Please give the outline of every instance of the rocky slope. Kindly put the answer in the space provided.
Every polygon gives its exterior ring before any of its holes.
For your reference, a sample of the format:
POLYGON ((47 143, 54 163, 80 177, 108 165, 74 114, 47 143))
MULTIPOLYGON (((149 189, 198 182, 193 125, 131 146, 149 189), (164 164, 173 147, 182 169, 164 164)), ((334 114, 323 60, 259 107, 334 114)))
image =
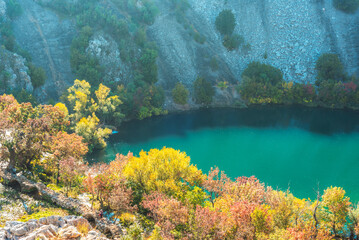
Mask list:
POLYGON ((49 10, 42 7, 32 0, 18 0, 23 10, 22 15, 13 21, 13 28, 17 43, 25 50, 29 52, 35 65, 43 67, 46 70, 47 80, 44 87, 46 94, 52 98, 56 99, 63 90, 72 82, 74 77, 72 74, 70 66, 70 46, 73 38, 76 32, 73 22, 67 19, 62 19, 52 11, 49 10))
POLYGON ((109 238, 107 238, 97 230, 93 229, 89 222, 85 219, 81 217, 71 216, 62 217, 58 216, 51 216, 46 218, 42 218, 38 220, 34 219, 27 222, 10 221, 6 223, 5 227, 0 229, 0 239, 6 240, 8 239, 31 240, 40 239, 44 240, 49 239, 61 239, 96 240, 105 240, 109 238))
POLYGON ((235 32, 240 33, 251 45, 251 50, 248 54, 221 52, 235 76, 239 76, 241 72, 250 61, 260 61, 271 64, 281 69, 284 73, 285 79, 289 81, 314 81, 315 72, 314 68, 316 59, 323 53, 331 52, 338 53, 345 64, 348 74, 359 73, 359 43, 358 39, 359 27, 359 11, 355 14, 345 14, 333 8, 332 1, 328 0, 323 1, 313 0, 257 0, 253 1, 243 0, 230 0, 226 1, 212 0, 190 0, 194 12, 198 13, 208 25, 212 27, 212 34, 217 36, 219 46, 219 37, 214 28, 215 17, 224 9, 230 9, 236 14, 237 26, 235 32), (264 54, 268 56, 265 60, 264 54))
MULTIPOLYGON (((331 52, 339 54, 349 74, 359 74, 359 11, 355 14, 345 14, 333 8, 330 0, 189 0, 190 6, 185 15, 196 31, 207 39, 204 44, 196 42, 186 29, 177 20, 170 0, 153 0, 160 12, 154 23, 147 30, 147 37, 151 40, 155 41, 158 47, 159 55, 157 62, 159 71, 159 82, 166 90, 170 90, 178 81, 182 82, 190 89, 197 76, 204 76, 212 82, 226 80, 233 83, 241 80, 240 74, 250 61, 259 61, 271 64, 281 69, 287 81, 313 82, 316 74, 314 68, 316 59, 323 53, 331 52), (246 42, 250 44, 250 48, 229 52, 222 46, 222 40, 214 25, 216 16, 224 9, 231 9, 236 17, 237 25, 235 32, 244 36, 246 42), (216 58, 219 66, 217 71, 210 70, 210 62, 212 58, 216 58)), ((18 0, 24 10, 22 15, 13 22, 13 28, 17 43, 31 54, 34 63, 45 68, 47 75, 47 81, 44 88, 45 92, 53 98, 58 97, 61 93, 75 78, 71 71, 70 64, 70 44, 76 33, 75 22, 70 18, 62 18, 52 10, 41 6, 34 0, 18 0)), ((121 82, 126 84, 133 74, 130 66, 120 60, 119 56, 118 43, 99 30, 89 44, 88 52, 93 54, 105 68, 106 77, 112 81, 121 82)), ((110 0, 98 1, 118 12, 110 0)))

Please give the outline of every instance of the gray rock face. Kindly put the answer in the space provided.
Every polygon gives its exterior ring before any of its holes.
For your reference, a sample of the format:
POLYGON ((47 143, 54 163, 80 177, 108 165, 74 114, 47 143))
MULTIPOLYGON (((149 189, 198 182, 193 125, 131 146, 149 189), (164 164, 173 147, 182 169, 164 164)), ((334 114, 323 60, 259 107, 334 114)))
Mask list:
POLYGON ((190 0, 193 10, 201 16, 213 28, 212 34, 217 35, 218 46, 221 38, 215 30, 214 24, 216 17, 223 9, 231 9, 236 17, 238 23, 234 33, 240 33, 251 45, 251 49, 247 55, 232 52, 224 54, 224 58, 231 68, 234 75, 238 77, 250 61, 259 61, 271 64, 281 69, 287 81, 308 81, 313 82, 315 78, 315 62, 322 53, 333 52, 339 54, 349 74, 359 73, 359 50, 359 30, 359 11, 353 15, 343 13, 334 9, 330 0, 319 1, 311 0, 229 0, 225 1, 215 0, 190 0), (262 56, 268 55, 267 60, 262 56))
POLYGON ((75 25, 72 21, 65 19, 61 19, 53 12, 42 7, 32 0, 18 0, 23 9, 23 14, 13 22, 14 34, 19 45, 24 49, 29 52, 35 65, 43 67, 46 70, 47 80, 43 88, 44 88, 48 96, 47 98, 52 98, 56 99, 63 90, 73 82, 73 78, 70 66, 70 47, 72 40, 75 35, 75 25))
POLYGON ((217 79, 223 78, 228 81, 232 81, 236 78, 229 69, 226 62, 223 59, 226 50, 220 46, 218 48, 218 43, 215 38, 212 29, 208 22, 202 20, 198 14, 190 9, 187 12, 188 18, 192 20, 192 23, 197 30, 207 38, 206 43, 202 44, 196 42, 183 25, 177 22, 175 15, 168 0, 164 1, 156 0, 156 4, 159 8, 161 13, 153 25, 149 28, 148 33, 149 37, 157 43, 159 54, 158 62, 159 76, 159 83, 166 89, 172 89, 177 82, 181 82, 192 90, 192 84, 198 76, 205 77, 213 82, 217 79), (216 57, 221 66, 219 72, 212 72, 210 68, 210 59, 216 57))
POLYGON ((96 57, 99 61, 101 65, 105 67, 105 82, 115 81, 117 83, 127 84, 130 78, 131 74, 131 68, 124 63, 122 61, 120 57, 120 53, 118 45, 111 37, 102 33, 98 33, 90 40, 88 48, 87 47, 86 52, 96 57))
MULTIPOLYGON (((191 91, 194 80, 199 76, 205 77, 213 83, 226 80, 231 83, 235 83, 241 80, 241 74, 248 64, 253 61, 258 61, 270 64, 283 70, 285 81, 306 82, 314 82, 316 74, 315 67, 315 62, 322 53, 338 53, 348 73, 359 75, 359 11, 355 14, 345 14, 333 8, 332 0, 189 0, 190 6, 186 13, 186 17, 195 30, 207 39, 204 44, 197 43, 181 23, 178 23, 170 0, 153 0, 159 9, 159 15, 154 24, 147 29, 148 38, 156 42, 159 51, 158 64, 159 84, 163 86, 167 93, 174 87, 177 82, 182 82, 191 91), (237 24, 235 33, 241 34, 250 45, 250 49, 228 52, 222 44, 222 38, 215 28, 215 19, 223 9, 231 9, 236 16, 237 24), (219 67, 218 71, 211 71, 210 62, 214 56, 217 60, 219 67)), ((57 98, 61 92, 73 83, 74 77, 71 72, 70 63, 70 48, 71 42, 76 32, 73 21, 68 19, 61 19, 53 12, 47 8, 42 7, 34 0, 18 0, 24 10, 22 15, 13 22, 15 36, 19 45, 30 53, 36 66, 44 67, 48 78, 44 87, 37 91, 37 96, 47 94, 49 98, 57 98)), ((104 67, 106 75, 104 80, 127 84, 131 78, 133 69, 121 61, 118 45, 112 38, 98 31, 91 40, 87 52, 96 56, 104 67)), ((0 16, 6 7, 4 0, 0 0, 0 16)), ((17 78, 26 78, 23 71, 15 74, 17 78)), ((26 80, 21 80, 22 84, 31 89, 26 80)), ((116 8, 108 1, 108 8, 116 8)))
POLYGON ((5 16, 6 12, 6 4, 4 0, 0 0, 0 16, 3 17, 5 16))
POLYGON ((12 90, 19 89, 24 89, 32 93, 33 88, 30 77, 28 74, 28 68, 25 64, 26 60, 22 57, 17 54, 8 51, 4 49, 0 48, 0 62, 1 70, 0 74, 3 81, 0 84, 0 94, 6 92, 4 91, 8 89, 12 90))

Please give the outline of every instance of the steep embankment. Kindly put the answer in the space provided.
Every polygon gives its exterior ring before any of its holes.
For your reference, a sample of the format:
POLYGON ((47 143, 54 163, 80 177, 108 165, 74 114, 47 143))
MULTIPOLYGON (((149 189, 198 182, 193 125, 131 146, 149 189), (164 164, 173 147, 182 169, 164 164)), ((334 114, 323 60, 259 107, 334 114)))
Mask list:
MULTIPOLYGON (((249 62, 256 61, 267 63, 279 68, 283 71, 285 80, 302 82, 307 81, 313 82, 315 78, 315 62, 322 53, 333 52, 339 54, 349 74, 359 74, 359 11, 355 14, 346 14, 333 8, 332 1, 304 0, 189 0, 190 8, 183 13, 187 23, 178 20, 171 0, 153 0, 159 11, 154 24, 147 28, 147 37, 157 43, 159 56, 157 61, 160 84, 167 90, 171 90, 177 81, 183 82, 191 91, 193 82, 199 76, 203 76, 213 82, 225 80, 232 82, 240 81, 242 72, 249 62), (235 33, 241 34, 249 46, 230 52, 222 45, 222 38, 215 28, 215 19, 223 9, 231 9, 235 15, 237 24, 235 33), (211 62, 215 58, 219 70, 211 68, 211 62), (195 40, 194 34, 198 34, 203 39, 195 40)), ((70 44, 76 33, 74 19, 70 17, 62 18, 53 10, 40 6, 36 0, 18 0, 24 10, 22 15, 13 22, 14 33, 18 44, 30 53, 35 64, 44 68, 47 74, 47 81, 44 87, 37 91, 37 96, 46 95, 56 98, 74 79, 70 66, 70 44)), ((127 83, 133 76, 132 66, 120 60, 119 43, 101 31, 97 31, 89 44, 88 52, 97 57, 104 68, 106 82, 127 83)), ((111 0, 98 2, 114 12, 122 13, 111 0)), ((136 5, 141 6, 140 2, 136 5)))
POLYGON ((286 80, 301 81, 314 81, 315 73, 314 67, 316 59, 323 53, 330 52, 338 53, 345 64, 349 74, 358 73, 359 59, 358 42, 359 11, 353 15, 340 12, 333 8, 332 1, 282 0, 258 0, 254 1, 242 0, 230 0, 226 1, 210 0, 190 0, 194 10, 208 23, 213 27, 213 34, 217 36, 220 45, 220 38, 214 28, 215 17, 224 9, 230 9, 236 14, 237 24, 235 31, 242 34, 251 45, 251 50, 246 54, 235 52, 225 53, 225 59, 237 77, 250 61, 259 61, 271 64, 283 71, 286 80))
MULTIPOLYGON (((60 19, 60 17, 48 9, 42 7, 32 0, 18 0, 22 7, 23 11, 22 15, 13 22, 13 28, 17 43, 25 50, 29 52, 32 58, 33 63, 44 68, 46 72, 47 78, 42 94, 45 93, 51 98, 57 98, 62 91, 65 90, 68 85, 72 83, 74 77, 72 74, 70 66, 70 47, 72 40, 75 35, 75 27, 73 21, 66 19, 60 19)), ((40 96, 41 94, 36 94, 40 96)))

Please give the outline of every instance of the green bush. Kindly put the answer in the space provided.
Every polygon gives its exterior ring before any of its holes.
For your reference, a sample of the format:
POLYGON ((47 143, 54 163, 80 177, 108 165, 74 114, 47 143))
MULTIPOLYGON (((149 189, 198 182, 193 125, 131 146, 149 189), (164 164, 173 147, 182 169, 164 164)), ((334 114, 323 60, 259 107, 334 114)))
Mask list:
POLYGON ((7 15, 8 13, 9 18, 13 20, 14 19, 22 14, 22 10, 21 5, 16 1, 18 0, 8 0, 6 5, 7 11, 7 15))
POLYGON ((6 49, 10 51, 14 51, 16 46, 15 39, 12 29, 11 22, 9 21, 4 21, 3 18, 1 22, 0 20, 0 32, 1 36, 0 41, 1 45, 4 45, 6 49))
POLYGON ((273 85, 283 82, 283 76, 282 71, 270 65, 259 63, 261 62, 251 62, 247 67, 242 74, 242 77, 246 77, 255 80, 255 82, 259 82, 265 84, 269 83, 273 85))
POLYGON ((210 61, 210 64, 211 70, 215 72, 216 71, 218 71, 219 67, 219 65, 216 57, 212 57, 210 61))
POLYGON ((140 71, 143 77, 143 80, 150 84, 158 82, 157 81, 158 73, 158 69, 156 61, 158 54, 157 50, 152 48, 148 48, 144 49, 143 53, 140 59, 139 60, 140 67, 140 71))
POLYGON ((241 35, 235 34, 234 34, 230 36, 228 35, 226 35, 223 40, 223 46, 224 46, 230 51, 237 49, 238 49, 239 46, 244 43, 244 39, 241 35))
POLYGON ((344 68, 337 54, 332 54, 328 53, 321 55, 318 59, 316 63, 316 67, 317 73, 318 71, 316 85, 318 85, 319 86, 321 81, 329 80, 337 82, 337 81, 344 80, 345 75, 344 72, 344 68))
POLYGON ((10 91, 9 94, 13 94, 13 95, 19 103, 24 103, 29 102, 34 106, 38 105, 39 104, 35 97, 30 93, 28 92, 24 89, 15 89, 17 90, 10 91))
POLYGON ((194 31, 192 35, 193 35, 193 39, 197 42, 201 44, 204 44, 206 41, 206 37, 199 33, 200 32, 194 31))
POLYGON ((141 10, 141 20, 146 24, 151 25, 154 23, 155 19, 158 14, 159 10, 158 9, 155 5, 155 4, 150 1, 146 0, 144 1, 142 1, 144 7, 141 10))
POLYGON ((346 13, 355 13, 359 6, 359 0, 333 0, 333 6, 337 9, 346 13))
POLYGON ((215 93, 215 91, 211 83, 203 78, 201 77, 199 77, 195 80, 194 85, 194 92, 195 102, 198 104, 203 104, 207 105, 210 104, 215 93))
POLYGON ((147 38, 145 30, 141 28, 142 29, 138 29, 136 33, 135 32, 134 40, 136 44, 142 48, 144 47, 147 40, 147 38))
POLYGON ((187 104, 188 100, 189 92, 182 83, 177 83, 175 87, 172 91, 172 95, 173 99, 176 104, 184 105, 187 104))
POLYGON ((28 66, 29 68, 29 73, 33 87, 36 88, 41 86, 44 85, 46 79, 46 75, 45 70, 41 67, 37 67, 31 63, 30 62, 28 66))
POLYGON ((218 31, 223 35, 231 35, 233 32, 236 25, 235 21, 235 17, 231 10, 223 10, 217 17, 215 21, 215 24, 218 31))

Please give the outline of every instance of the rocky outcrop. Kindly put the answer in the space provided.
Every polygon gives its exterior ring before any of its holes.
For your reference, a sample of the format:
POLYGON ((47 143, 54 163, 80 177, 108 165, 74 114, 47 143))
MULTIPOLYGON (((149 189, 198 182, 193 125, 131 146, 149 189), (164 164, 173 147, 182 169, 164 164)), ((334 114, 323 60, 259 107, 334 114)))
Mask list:
POLYGON ((23 222, 13 221, 7 222, 4 228, 0 228, 0 239, 6 240, 19 239, 17 240, 54 239, 59 239, 98 240, 104 240, 109 239, 98 231, 92 228, 92 227, 88 221, 82 217, 72 216, 61 217, 59 216, 50 216, 50 217, 38 219, 39 220, 30 220, 27 222, 23 222))
POLYGON ((120 51, 118 45, 114 39, 110 36, 102 33, 96 33, 92 38, 89 43, 89 47, 85 51, 98 59, 100 64, 105 68, 105 77, 104 82, 110 82, 114 81, 118 84, 127 84, 131 78, 132 72, 130 67, 121 60, 120 55, 120 51))
MULTIPOLYGON (((48 188, 42 183, 36 183, 29 180, 25 177, 20 174, 14 174, 3 170, 0 171, 0 175, 3 179, 3 183, 15 189, 20 192, 28 194, 35 198, 39 198, 57 205, 64 209, 70 210, 77 214, 82 216, 100 231, 108 236, 115 238, 122 235, 122 230, 121 226, 113 223, 105 218, 97 219, 97 215, 94 210, 85 203, 77 199, 69 198, 48 188)), ((70 217, 64 219, 55 217, 47 217, 49 218, 39 220, 39 223, 45 225, 54 225, 59 227, 66 224, 69 225, 76 225, 80 224, 82 220, 76 218, 70 217)))
POLYGON ((4 0, 0 0, 0 17, 5 17, 6 13, 6 4, 4 0))
POLYGON ((25 64, 26 60, 18 54, 10 52, 0 47, 0 94, 5 92, 5 90, 9 90, 24 89, 32 93, 33 89, 30 76, 28 74, 28 68, 25 64))

